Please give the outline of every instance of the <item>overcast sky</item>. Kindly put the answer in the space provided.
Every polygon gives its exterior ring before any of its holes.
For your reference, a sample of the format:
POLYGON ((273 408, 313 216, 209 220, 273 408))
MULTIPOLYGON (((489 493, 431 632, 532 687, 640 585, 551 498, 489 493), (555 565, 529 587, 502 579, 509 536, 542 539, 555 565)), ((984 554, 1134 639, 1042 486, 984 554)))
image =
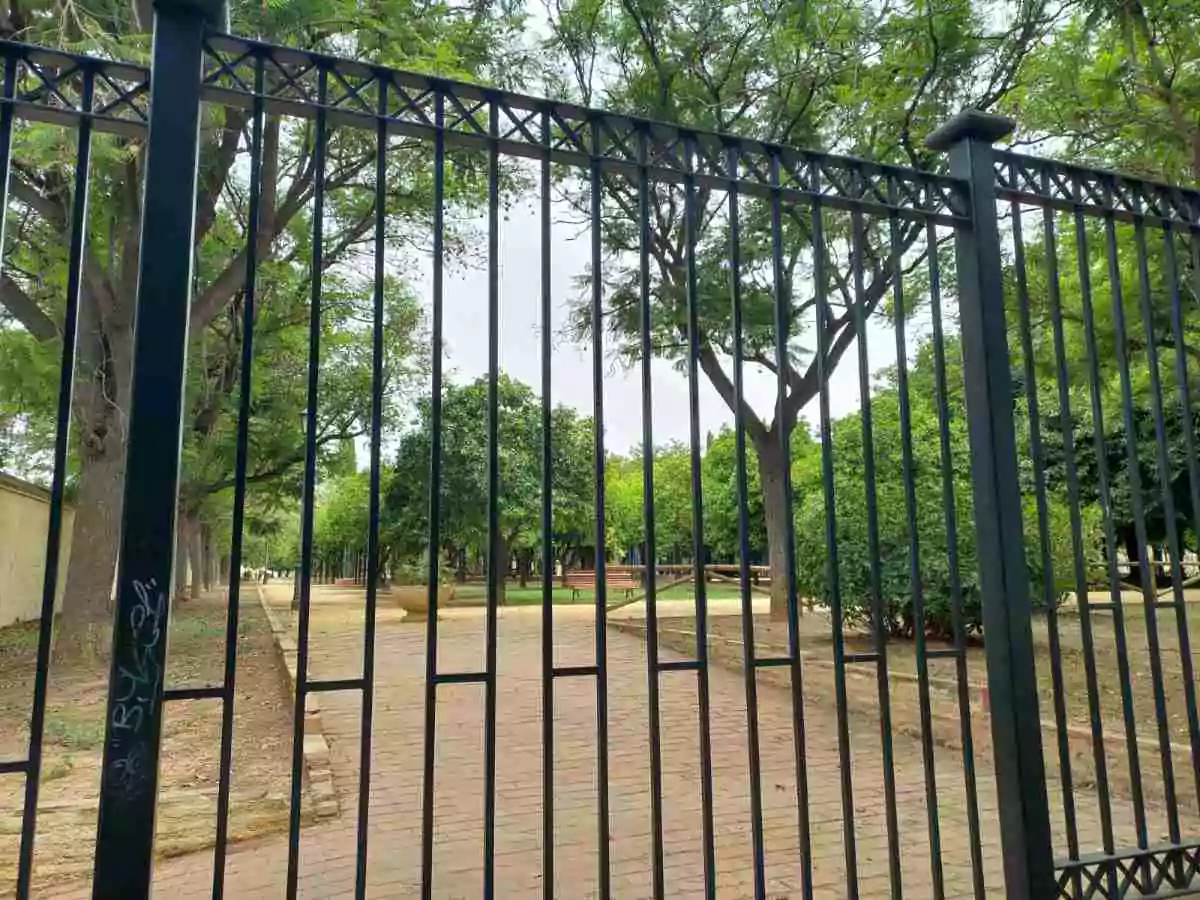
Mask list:
MULTIPOLYGON (((500 283, 500 369, 540 391, 540 272, 540 234, 536 192, 530 192, 501 216, 499 265, 500 283)), ((570 221, 571 212, 563 203, 554 204, 551 251, 553 401, 592 414, 592 345, 572 341, 564 331, 570 304, 580 293, 576 279, 586 271, 591 258, 589 231, 570 221)), ((445 370, 450 380, 466 382, 487 372, 488 296, 484 244, 477 262, 447 265, 444 278, 444 310, 445 370)), ((604 415, 606 448, 621 454, 640 445, 642 437, 640 368, 628 369, 609 357, 606 361, 604 384, 604 415)), ((689 431, 687 376, 665 360, 653 361, 654 444, 688 440, 689 431)), ((859 407, 856 347, 852 347, 831 379, 831 409, 835 418, 859 407)), ((757 367, 746 366, 746 395, 767 420, 775 399, 775 376, 757 367)), ((700 400, 702 433, 734 423, 731 412, 701 373, 700 400)), ((896 362, 893 331, 877 322, 868 329, 869 362, 872 373, 896 362)), ((428 313, 433 303, 428 258, 409 274, 428 313)), ((815 425, 818 417, 815 400, 802 415, 815 425)), ((486 240, 486 218, 478 222, 481 242, 486 240)), ((927 317, 921 317, 909 331, 920 332, 927 317)), ((916 343, 910 339, 910 355, 916 343)))

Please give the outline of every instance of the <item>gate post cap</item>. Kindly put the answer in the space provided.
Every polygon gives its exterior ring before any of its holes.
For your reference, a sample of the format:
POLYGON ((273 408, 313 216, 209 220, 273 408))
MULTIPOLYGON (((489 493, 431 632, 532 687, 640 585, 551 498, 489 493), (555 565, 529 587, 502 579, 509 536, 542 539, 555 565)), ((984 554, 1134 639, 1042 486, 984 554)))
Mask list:
POLYGON ((153 0, 153 5, 157 14, 169 16, 185 14, 200 15, 206 25, 213 27, 223 27, 227 20, 226 0, 153 0))
POLYGON ((1009 135, 1015 130, 1016 122, 1010 117, 993 114, 974 109, 966 109, 955 115, 927 137, 926 142, 928 149, 940 152, 948 150, 956 144, 964 140, 973 140, 989 144, 993 144, 1009 135))

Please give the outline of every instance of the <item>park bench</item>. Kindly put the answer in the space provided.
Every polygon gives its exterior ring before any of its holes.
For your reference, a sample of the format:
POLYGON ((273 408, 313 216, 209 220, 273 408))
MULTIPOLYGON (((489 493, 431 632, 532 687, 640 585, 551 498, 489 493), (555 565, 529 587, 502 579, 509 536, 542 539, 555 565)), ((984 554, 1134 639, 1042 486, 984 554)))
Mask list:
MULTIPOLYGON (((606 589, 610 594, 615 591, 622 591, 626 599, 642 587, 640 577, 636 573, 624 568, 614 567, 606 569, 606 589)), ((592 570, 566 571, 563 575, 563 585, 571 589, 573 600, 577 599, 581 590, 594 590, 596 585, 596 572, 592 570)))

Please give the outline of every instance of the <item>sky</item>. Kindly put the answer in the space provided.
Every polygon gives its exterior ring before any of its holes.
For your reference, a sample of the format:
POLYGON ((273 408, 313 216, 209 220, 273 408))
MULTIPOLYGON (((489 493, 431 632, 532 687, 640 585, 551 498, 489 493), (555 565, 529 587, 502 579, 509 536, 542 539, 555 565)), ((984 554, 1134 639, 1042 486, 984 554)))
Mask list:
MULTIPOLYGON (((511 209, 501 215, 499 253, 500 335, 499 362, 502 371, 540 391, 541 369, 540 345, 541 243, 536 191, 521 196, 511 209)), ((592 415, 592 344, 573 341, 566 332, 569 307, 582 290, 575 279, 587 271, 591 252, 589 231, 568 220, 572 213, 561 200, 552 205, 551 270, 552 322, 552 401, 592 415)), ((487 373, 488 302, 486 244, 470 264, 448 264, 444 274, 444 365, 447 378, 460 384, 487 373)), ((611 452, 626 453, 642 444, 641 367, 628 368, 606 354, 604 384, 604 429, 606 446, 611 452)), ((689 440, 688 388, 686 375, 668 361, 657 359, 652 363, 653 428, 655 445, 689 440)), ((835 418, 858 409, 860 402, 856 345, 843 358, 830 380, 831 412, 835 418)), ((733 425, 733 414, 701 373, 699 394, 701 434, 733 425)), ((775 399, 775 375, 755 366, 745 367, 745 393, 752 405, 768 422, 775 399)), ((873 321, 868 328, 868 364, 872 373, 895 364, 894 332, 884 323, 873 321)), ((431 262, 428 256, 408 275, 430 319, 432 305, 431 262)), ((910 329, 909 357, 915 348, 916 333, 924 329, 920 316, 910 329)), ((818 422, 815 400, 801 413, 813 426, 818 422)), ((486 240, 486 217, 476 222, 481 242, 486 240)))
MULTIPOLYGON (((500 320, 499 369, 540 391, 541 373, 540 347, 541 239, 536 188, 529 190, 501 215, 499 268, 500 320)), ((592 344, 575 342, 565 333, 570 303, 580 296, 576 279, 587 271, 591 259, 590 232, 571 219, 579 218, 562 200, 552 203, 551 278, 552 306, 552 401, 592 415, 592 344)), ((478 264, 446 268, 444 275, 444 366, 448 379, 462 384, 488 372, 488 290, 485 245, 478 248, 478 264)), ((604 384, 604 443, 609 452, 626 453, 642 444, 641 367, 628 368, 606 356, 604 384)), ((670 362, 656 358, 652 364, 653 429, 655 446, 690 438, 687 376, 670 362)), ((835 419, 860 408, 857 345, 850 348, 830 379, 830 413, 835 419)), ((745 396, 768 423, 776 398, 775 375, 755 366, 745 367, 745 396)), ((699 395, 701 434, 733 425, 733 413, 701 373, 699 395)), ((868 325, 868 368, 873 373, 896 362, 894 331, 884 323, 873 319, 868 325)), ((405 269, 431 321, 432 303, 431 262, 428 257, 405 269)), ((535 47, 551 33, 544 8, 538 3, 527 4, 526 40, 535 47)), ((911 360, 919 335, 928 332, 928 315, 916 315, 909 329, 908 349, 911 360)), ((815 399, 801 414, 815 433, 819 418, 815 399)), ((482 241, 486 241, 486 216, 474 223, 482 241)))

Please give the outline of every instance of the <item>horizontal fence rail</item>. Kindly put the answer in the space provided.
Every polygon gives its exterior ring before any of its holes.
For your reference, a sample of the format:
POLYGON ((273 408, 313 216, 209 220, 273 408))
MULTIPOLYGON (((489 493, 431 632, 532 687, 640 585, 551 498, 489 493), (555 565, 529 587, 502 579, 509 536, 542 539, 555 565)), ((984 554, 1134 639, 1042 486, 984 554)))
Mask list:
POLYGON ((495 146, 501 153, 538 159, 548 153, 552 161, 586 168, 598 160, 602 170, 634 175, 643 166, 658 179, 682 184, 690 166, 697 185, 722 189, 732 181, 743 192, 766 196, 778 189, 787 200, 819 199, 835 208, 893 209, 905 216, 928 216, 947 221, 963 216, 961 185, 945 176, 834 155, 818 154, 730 135, 688 131, 678 126, 398 71, 223 35, 206 41, 206 100, 245 107, 253 95, 253 72, 259 60, 266 70, 265 97, 267 112, 312 119, 322 107, 331 124, 375 129, 377 118, 386 120, 388 132, 428 138, 440 127, 448 144, 483 150, 495 146), (771 186, 771 158, 780 159, 780 184, 771 186), (638 143, 641 132, 647 135, 646 159, 639 159, 638 143), (443 112, 440 126, 434 123, 440 95, 443 112), (541 128, 542 115, 550 117, 550 129, 541 128), (734 156, 725 151, 729 146, 738 148, 734 156))
POLYGON ((1114 172, 1069 165, 1057 161, 1001 151, 996 156, 995 166, 997 191, 1001 198, 1072 212, 1079 209, 1090 215, 1107 215, 1124 222, 1139 221, 1195 228, 1200 221, 1200 191, 1156 182, 1114 172))
MULTIPOLYGON (((218 685, 164 686, 170 548, 176 479, 160 450, 179 429, 166 397, 145 386, 131 400, 130 427, 141 435, 138 477, 127 480, 122 567, 154 550, 156 590, 120 586, 93 894, 128 897, 151 884, 162 703, 221 702, 211 897, 226 894, 243 612, 259 354, 277 265, 296 275, 303 440, 290 472, 299 486, 299 549, 285 653, 292 683, 287 829, 280 837, 280 888, 295 898, 314 877, 330 890, 365 897, 378 860, 404 895, 622 894, 633 885, 659 899, 686 889, 709 896, 851 896, 1138 898, 1176 896, 1200 887, 1200 728, 1186 594, 1200 520, 1191 307, 1200 300, 1200 192, 994 149, 1012 123, 968 114, 931 139, 950 154, 950 176, 711 133, 209 32, 186 16, 173 25, 197 51, 195 84, 176 73, 182 127, 239 112, 231 236, 220 236, 240 278, 228 584, 218 685), (483 601, 473 662, 464 665, 444 561, 464 418, 443 361, 455 212, 475 216, 483 285, 473 309, 485 333, 472 486, 479 489, 483 601), (401 512, 421 533, 415 604, 400 623, 381 615, 396 562, 385 517, 390 418, 389 305, 397 230, 417 235, 430 333, 421 335, 421 476, 401 512), (362 439, 369 459, 364 540, 332 559, 315 545, 324 456, 321 412, 331 400, 325 374, 342 335, 329 322, 367 338, 362 439), (533 425, 518 431, 501 360, 507 214, 511 195, 533 199, 538 373, 533 425), (588 238, 578 317, 592 383, 583 438, 565 452, 554 355, 556 216, 569 207, 588 238), (687 383, 687 429, 673 477, 650 451, 625 461, 606 442, 611 359, 619 353, 635 367, 642 448, 660 448, 653 357, 672 352, 687 383), (355 801, 342 805, 348 866, 321 871, 324 850, 304 859, 314 787, 307 761, 323 703, 348 740, 324 762, 355 801), (539 608, 530 632, 504 607, 512 452, 527 442, 536 471, 526 484, 539 608), (602 549, 574 588, 590 592, 586 636, 556 606, 567 475, 584 482, 579 545, 602 549), (268 233, 278 197, 267 146, 295 123, 312 177, 291 230, 268 233), (629 565, 610 558, 611 471, 628 461, 639 471, 638 528, 629 565), (768 565, 773 623, 756 604, 763 481, 778 477, 780 555, 768 565), (712 480, 701 396, 705 378, 730 408, 732 460, 724 481, 712 480), (349 579, 362 598, 346 640, 328 651, 324 580, 349 579), (465 756, 446 742, 464 727, 457 703, 476 713, 480 790, 468 795, 465 756), (409 747, 421 777, 372 795, 389 771, 388 742, 420 731, 409 747), (381 666, 419 658, 419 690, 398 710, 381 666), (519 760, 506 756, 514 695, 538 695, 519 760), (713 560, 713 507, 731 499, 732 565, 713 560), (149 724, 141 768, 124 755, 131 697, 149 724), (477 813, 478 846, 464 852, 441 816, 477 813), (353 239, 338 233, 338 203, 351 192, 366 205, 353 239), (670 493, 686 494, 685 540, 666 548, 670 493), (765 416, 749 402, 749 372, 769 375, 777 400, 765 416), (392 178, 421 181, 421 211, 395 209, 392 178), (538 803, 527 818, 505 805, 526 777, 538 803), (338 169, 344 130, 362 143, 359 166, 338 169), (692 598, 683 625, 663 607, 681 586, 692 598), (506 840, 528 832, 529 883, 506 840), (134 773, 150 805, 113 793, 134 773), (349 301, 337 286, 346 268, 362 275, 349 301), (153 469, 162 490, 142 497, 140 475, 153 469), (733 586, 731 616, 716 591, 733 586), (671 755, 686 742, 688 772, 671 755), (639 619, 616 615, 640 600, 639 619)), ((150 68, 0 41, 1 226, 46 214, 10 186, 23 128, 74 131, 64 238, 69 274, 56 325, 62 345, 45 570, 25 759, 0 761, 0 777, 24 777, 15 895, 32 895, 64 496, 71 469, 71 424, 94 143, 180 137, 153 127, 150 68)), ((147 234, 143 263, 166 265, 180 304, 160 331, 139 333, 140 374, 184 367, 193 277, 194 242, 147 234)), ((140 214, 181 230, 196 155, 158 152, 140 214)), ((158 56, 155 75, 189 69, 158 56)))

